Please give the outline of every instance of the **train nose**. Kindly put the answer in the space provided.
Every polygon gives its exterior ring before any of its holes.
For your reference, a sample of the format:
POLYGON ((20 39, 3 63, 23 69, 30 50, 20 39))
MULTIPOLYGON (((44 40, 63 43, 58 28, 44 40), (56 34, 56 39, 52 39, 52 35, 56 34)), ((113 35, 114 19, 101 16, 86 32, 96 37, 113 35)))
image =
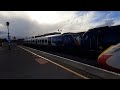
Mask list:
POLYGON ((107 62, 108 58, 109 58, 113 55, 103 55, 98 58, 98 63, 103 66, 107 66, 106 60, 107 62))

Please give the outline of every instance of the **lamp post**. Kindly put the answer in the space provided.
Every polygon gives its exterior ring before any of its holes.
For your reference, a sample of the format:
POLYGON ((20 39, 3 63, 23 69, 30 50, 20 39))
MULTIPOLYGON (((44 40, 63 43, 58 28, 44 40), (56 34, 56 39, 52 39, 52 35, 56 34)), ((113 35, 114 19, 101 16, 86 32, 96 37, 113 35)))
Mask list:
POLYGON ((8 39, 9 49, 10 51, 10 41, 9 30, 9 24, 11 23, 7 22, 6 23, 8 31, 8 39))

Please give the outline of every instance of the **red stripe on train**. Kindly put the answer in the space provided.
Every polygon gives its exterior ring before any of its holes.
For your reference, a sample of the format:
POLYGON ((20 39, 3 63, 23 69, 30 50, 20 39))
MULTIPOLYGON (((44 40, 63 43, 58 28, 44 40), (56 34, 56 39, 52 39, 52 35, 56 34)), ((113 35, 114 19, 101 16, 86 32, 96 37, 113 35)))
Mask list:
POLYGON ((120 72, 120 69, 118 69, 108 65, 106 62, 108 59, 109 58, 113 55, 103 55, 98 59, 98 63, 105 69, 110 70, 116 72, 120 72))

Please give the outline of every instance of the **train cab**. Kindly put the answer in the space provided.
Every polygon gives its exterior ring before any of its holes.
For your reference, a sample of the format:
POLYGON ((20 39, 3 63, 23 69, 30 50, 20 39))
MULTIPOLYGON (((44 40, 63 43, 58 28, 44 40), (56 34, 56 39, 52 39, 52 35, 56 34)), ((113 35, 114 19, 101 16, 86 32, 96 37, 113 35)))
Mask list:
POLYGON ((119 44, 113 45, 108 48, 100 54, 97 61, 98 61, 98 62, 101 67, 106 69, 109 70, 116 72, 120 72, 120 42, 119 44))

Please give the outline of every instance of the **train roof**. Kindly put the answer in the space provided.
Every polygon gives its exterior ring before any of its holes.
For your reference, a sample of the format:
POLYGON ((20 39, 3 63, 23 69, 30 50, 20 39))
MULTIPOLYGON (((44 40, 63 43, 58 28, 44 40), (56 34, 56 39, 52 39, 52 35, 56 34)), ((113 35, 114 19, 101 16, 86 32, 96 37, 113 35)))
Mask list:
POLYGON ((73 32, 68 32, 66 33, 62 33, 64 34, 59 33, 55 34, 47 34, 39 36, 35 36, 34 38, 25 39, 25 40, 29 40, 42 39, 49 37, 64 36, 69 35, 80 35, 80 36, 84 33, 86 32, 84 32, 72 33, 73 32))
POLYGON ((90 31, 94 31, 97 30, 95 31, 102 30, 106 30, 110 28, 107 26, 103 27, 99 27, 87 30, 90 31))
POLYGON ((111 28, 120 28, 120 25, 115 25, 117 26, 111 26, 111 28))
POLYGON ((77 35, 79 33, 72 33, 68 32, 68 33, 59 34, 51 35, 42 36, 40 37, 36 37, 36 39, 49 37, 61 36, 62 34, 62 36, 67 35, 77 35))
POLYGON ((90 31, 99 31, 110 30, 114 30, 112 29, 116 30, 114 29, 119 30, 120 29, 120 25, 115 25, 117 26, 108 26, 100 27, 87 30, 90 31))
POLYGON ((35 36, 35 38, 39 37, 43 37, 53 35, 62 34, 59 32, 52 32, 54 33, 49 33, 41 35, 35 36))

